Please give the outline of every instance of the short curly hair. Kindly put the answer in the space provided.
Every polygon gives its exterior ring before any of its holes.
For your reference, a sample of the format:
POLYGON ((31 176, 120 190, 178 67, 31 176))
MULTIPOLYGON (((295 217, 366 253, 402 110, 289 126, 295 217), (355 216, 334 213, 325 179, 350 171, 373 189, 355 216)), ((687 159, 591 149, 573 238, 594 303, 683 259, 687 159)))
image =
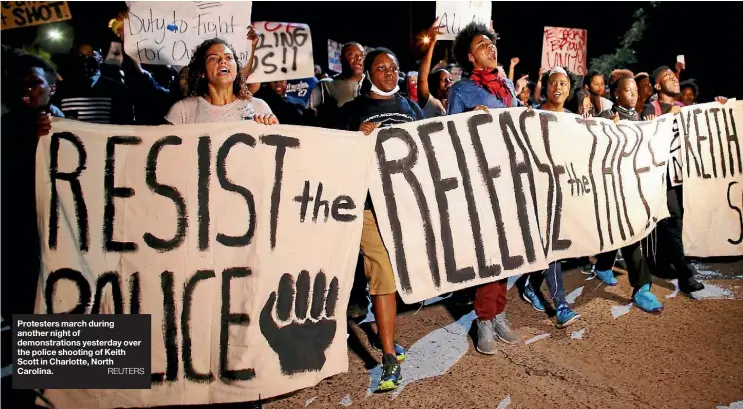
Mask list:
POLYGON ((456 36, 453 45, 453 55, 455 60, 465 73, 470 74, 474 68, 474 65, 469 60, 469 56, 472 42, 478 35, 483 35, 490 39, 494 44, 498 37, 496 33, 491 32, 483 23, 471 22, 460 31, 456 36))
MULTIPOLYGON (((206 77, 206 59, 207 53, 210 47, 217 44, 222 44, 234 51, 235 49, 226 41, 219 38, 212 38, 204 41, 197 47, 188 65, 189 70, 188 93, 191 96, 203 96, 208 94, 208 81, 206 77)), ((233 84, 233 93, 240 99, 248 100, 252 98, 249 88, 241 72, 242 65, 236 55, 235 58, 237 74, 233 84)))
POLYGON ((625 69, 616 69, 611 72, 608 83, 609 87, 610 94, 609 98, 613 101, 616 99, 615 94, 616 89, 619 87, 621 80, 626 79, 635 79, 635 75, 631 70, 625 69))

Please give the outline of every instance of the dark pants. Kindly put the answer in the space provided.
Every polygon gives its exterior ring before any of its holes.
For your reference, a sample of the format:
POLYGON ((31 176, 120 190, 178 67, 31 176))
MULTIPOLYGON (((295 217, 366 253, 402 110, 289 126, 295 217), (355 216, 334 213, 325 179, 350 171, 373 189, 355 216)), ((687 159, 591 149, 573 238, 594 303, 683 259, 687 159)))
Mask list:
POLYGON ((565 299, 563 280, 562 266, 561 262, 557 261, 549 264, 549 268, 546 270, 533 272, 522 276, 517 282, 517 286, 521 289, 526 285, 529 285, 533 292, 539 292, 544 281, 547 281, 547 286, 550 292, 550 295, 555 307, 562 305, 567 303, 565 299))
POLYGON ((614 266, 618 250, 614 250, 608 252, 602 253, 596 256, 597 262, 596 260, 595 269, 598 271, 603 271, 612 270, 613 266, 614 266))
POLYGON ((475 293, 474 307, 478 318, 483 321, 492 320, 497 315, 504 311, 507 304, 507 279, 497 281, 482 285, 477 287, 475 293))
POLYGON ((656 263, 655 268, 662 270, 673 269, 680 280, 687 280, 696 275, 696 270, 685 258, 683 247, 682 235, 683 221, 683 193, 682 186, 677 186, 667 190, 667 206, 671 217, 659 221, 656 228, 657 238, 657 243, 651 247, 649 257, 656 263))
POLYGON ((652 279, 648 259, 645 252, 648 251, 650 237, 648 237, 625 247, 621 249, 627 267, 628 277, 630 284, 633 288, 633 294, 637 292, 640 288, 646 284, 650 284, 652 279))

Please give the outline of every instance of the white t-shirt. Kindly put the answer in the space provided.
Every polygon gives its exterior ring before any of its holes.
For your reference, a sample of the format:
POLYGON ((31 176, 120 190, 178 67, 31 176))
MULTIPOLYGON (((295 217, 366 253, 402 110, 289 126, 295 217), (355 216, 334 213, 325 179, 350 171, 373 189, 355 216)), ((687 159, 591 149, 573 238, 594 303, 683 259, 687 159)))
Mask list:
POLYGON ((254 97, 250 100, 237 99, 229 104, 221 106, 212 105, 202 97, 195 96, 186 98, 174 104, 168 113, 165 118, 168 122, 175 125, 182 124, 208 123, 219 122, 228 122, 244 120, 253 120, 256 115, 267 114, 272 114, 271 109, 265 101, 254 97))
POLYGON ((423 113, 425 118, 428 119, 433 118, 439 116, 446 116, 446 110, 440 100, 436 98, 431 94, 429 94, 429 98, 423 108, 423 113))

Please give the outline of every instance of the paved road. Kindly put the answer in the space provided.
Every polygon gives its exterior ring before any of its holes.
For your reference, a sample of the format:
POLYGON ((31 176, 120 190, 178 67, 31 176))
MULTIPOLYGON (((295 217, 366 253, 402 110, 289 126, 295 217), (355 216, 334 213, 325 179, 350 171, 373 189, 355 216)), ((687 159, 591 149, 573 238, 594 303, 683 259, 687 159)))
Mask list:
POLYGON ((328 379, 315 386, 263 404, 265 408, 409 408, 550 408, 600 408, 604 409, 655 408, 743 408, 743 259, 697 262, 701 277, 707 284, 707 289, 692 299, 678 292, 673 280, 656 279, 654 289, 667 308, 661 316, 654 316, 629 307, 631 291, 625 276, 619 275, 619 287, 609 288, 575 268, 566 272, 565 287, 583 318, 568 329, 557 330, 549 317, 532 309, 519 299, 515 288, 510 289, 508 313, 513 326, 521 332, 528 344, 517 346, 500 345, 496 356, 488 357, 478 354, 473 348, 470 327, 475 315, 467 310, 457 311, 443 300, 418 310, 416 306, 398 316, 398 339, 408 350, 408 358, 403 367, 405 383, 398 391, 382 395, 369 393, 379 376, 378 353, 368 347, 369 324, 350 325, 350 371, 328 379))

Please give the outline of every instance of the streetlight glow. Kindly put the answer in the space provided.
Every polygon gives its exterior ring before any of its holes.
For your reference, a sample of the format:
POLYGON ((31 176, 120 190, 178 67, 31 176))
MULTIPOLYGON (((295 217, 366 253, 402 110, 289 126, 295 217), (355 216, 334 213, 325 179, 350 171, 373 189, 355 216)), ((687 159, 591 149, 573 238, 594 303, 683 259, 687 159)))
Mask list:
POLYGON ((51 40, 56 41, 58 41, 62 39, 62 33, 58 30, 54 29, 50 29, 48 32, 48 36, 51 40))

